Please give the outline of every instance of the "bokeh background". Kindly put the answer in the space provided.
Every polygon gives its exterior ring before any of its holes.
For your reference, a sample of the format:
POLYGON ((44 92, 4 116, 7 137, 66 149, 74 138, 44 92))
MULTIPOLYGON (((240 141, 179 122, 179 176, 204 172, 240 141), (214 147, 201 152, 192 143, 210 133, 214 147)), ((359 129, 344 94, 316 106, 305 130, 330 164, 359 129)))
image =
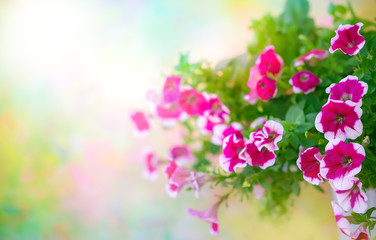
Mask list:
MULTIPOLYGON (((185 1, 163 0, 1 0, 0 5, 0 239, 10 240, 57 239, 179 239, 210 239, 209 224, 187 215, 186 208, 205 209, 214 202, 210 189, 204 187, 200 199, 196 200, 191 192, 182 192, 177 199, 170 199, 164 191, 165 178, 161 173, 157 182, 148 182, 141 177, 141 149, 149 145, 164 157, 171 144, 181 141, 178 131, 172 129, 166 133, 154 122, 154 133, 144 139, 133 138, 128 112, 135 108, 146 110, 145 91, 151 87, 160 87, 178 60, 179 53, 190 52, 192 62, 204 59, 214 63, 244 52, 253 35, 248 29, 251 19, 259 18, 268 12, 276 15, 282 11, 284 0, 265 0, 261 1, 229 0, 185 1)), ((219 212, 221 239, 338 239, 338 234, 330 203, 332 197, 330 193, 322 194, 306 186, 289 215, 279 218, 260 218, 257 201, 230 200, 228 208, 221 208, 219 212)), ((327 12, 329 0, 311 0, 311 14, 319 25, 331 26, 332 19, 327 12)), ((354 1, 353 6, 358 15, 367 18, 375 17, 376 1, 354 1)))

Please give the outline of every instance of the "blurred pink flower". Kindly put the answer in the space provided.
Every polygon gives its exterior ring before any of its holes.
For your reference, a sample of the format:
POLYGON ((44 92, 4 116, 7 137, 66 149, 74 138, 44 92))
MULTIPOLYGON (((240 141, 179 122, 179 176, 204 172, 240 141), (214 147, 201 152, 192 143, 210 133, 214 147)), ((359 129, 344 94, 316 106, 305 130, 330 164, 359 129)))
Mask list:
POLYGON ((140 111, 133 111, 130 116, 133 123, 134 123, 135 129, 135 135, 138 136, 142 136, 146 135, 149 131, 150 130, 150 126, 149 119, 145 113, 140 111))
POLYGON ((326 50, 314 49, 312 49, 312 50, 300 57, 296 60, 294 66, 297 67, 301 66, 305 64, 306 64, 310 66, 316 65, 315 64, 316 61, 321 61, 327 57, 328 53, 326 50))
POLYGON ((350 222, 343 216, 344 212, 343 210, 336 202, 332 201, 331 203, 337 224, 341 232, 348 236, 352 235, 351 234, 351 227, 350 222))
POLYGON ((339 205, 346 211, 350 211, 352 209, 354 212, 359 213, 364 213, 367 209, 367 198, 366 194, 362 191, 362 184, 359 180, 358 178, 354 177, 350 180, 353 182, 353 186, 349 189, 345 190, 339 190, 334 187, 336 186, 332 186, 332 187, 336 194, 339 205))
POLYGON ((283 65, 283 61, 281 57, 277 54, 275 52, 274 46, 267 46, 264 50, 264 52, 259 55, 256 61, 256 66, 259 70, 260 74, 263 76, 265 76, 269 73, 275 76, 279 74, 283 65))
POLYGON ((197 216, 198 217, 204 221, 211 223, 211 227, 210 232, 212 235, 218 235, 218 219, 217 215, 219 204, 220 206, 220 201, 213 205, 208 209, 204 211, 199 211, 192 209, 188 209, 188 213, 193 216, 197 216))
POLYGON ((219 156, 220 165, 226 172, 230 172, 235 171, 237 167, 243 168, 247 165, 247 161, 245 159, 241 159, 239 155, 245 146, 243 138, 238 138, 235 134, 231 134, 224 139, 222 148, 224 153, 219 156))
POLYGON ((211 141, 213 144, 221 146, 223 143, 224 138, 230 135, 231 134, 235 134, 235 135, 238 139, 242 139, 243 137, 242 133, 241 132, 243 129, 242 125, 240 123, 234 122, 228 126, 224 124, 222 124, 214 126, 213 131, 213 135, 211 139, 211 141))
POLYGON ((304 92, 304 94, 307 94, 315 90, 316 86, 322 82, 321 79, 314 75, 312 72, 308 71, 300 71, 293 75, 289 81, 289 82, 293 87, 293 92, 296 93, 304 92))
POLYGON ((168 76, 170 77, 167 77, 163 88, 163 96, 164 102, 169 103, 177 101, 179 99, 180 91, 180 87, 181 77, 172 76, 168 76))
POLYGON ((144 164, 143 174, 142 174, 145 179, 152 181, 156 180, 156 179, 158 175, 158 169, 159 159, 151 149, 146 149, 143 154, 144 164))
POLYGON ((262 77, 257 83, 256 90, 258 97, 263 101, 267 101, 270 99, 275 97, 277 93, 277 91, 276 80, 270 78, 266 76, 262 77))
POLYGON ((254 143, 256 147, 260 150, 264 147, 265 147, 271 151, 274 151, 279 149, 277 145, 278 142, 282 140, 282 138, 284 130, 283 126, 279 123, 273 120, 268 120, 264 125, 262 129, 263 130, 256 131, 254 135, 254 143))
POLYGON ((181 92, 179 99, 179 104, 183 111, 189 115, 189 116, 193 116, 202 115, 208 109, 208 105, 207 101, 204 96, 195 89, 191 88, 187 88, 181 92))
POLYGON ((363 47, 365 45, 365 41, 363 36, 359 34, 359 30, 363 25, 363 23, 358 23, 354 25, 344 24, 346 25, 339 25, 338 29, 334 32, 336 32, 336 36, 331 39, 331 45, 328 52, 332 53, 337 50, 339 49, 344 53, 350 55, 354 55, 358 53, 363 47))

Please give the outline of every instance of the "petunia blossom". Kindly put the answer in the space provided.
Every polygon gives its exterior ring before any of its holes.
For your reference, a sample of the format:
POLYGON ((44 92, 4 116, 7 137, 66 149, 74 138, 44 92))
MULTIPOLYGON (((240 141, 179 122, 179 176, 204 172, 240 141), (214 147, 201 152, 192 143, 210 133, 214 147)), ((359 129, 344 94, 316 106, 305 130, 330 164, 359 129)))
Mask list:
POLYGON ((250 74, 249 78, 247 82, 247 86, 250 88, 250 92, 244 98, 245 100, 251 104, 255 104, 259 98, 257 92, 257 84, 259 80, 263 77, 260 73, 258 67, 255 66, 250 68, 250 74))
POLYGON ((356 231, 351 235, 351 240, 369 240, 369 237, 367 232, 363 225, 360 225, 356 231))
POLYGON ((207 103, 207 109, 204 111, 203 116, 207 118, 214 123, 219 124, 223 123, 228 121, 230 112, 228 108, 224 105, 216 94, 210 94, 204 93, 207 103))
POLYGON ((142 174, 145 179, 152 181, 156 180, 156 179, 158 175, 158 171, 159 159, 154 152, 150 149, 145 149, 143 153, 144 164, 144 168, 142 174))
POLYGON ((222 149, 223 147, 223 152, 224 153, 219 156, 220 165, 226 172, 230 172, 235 171, 237 167, 243 168, 247 165, 247 161, 244 159, 239 158, 239 153, 243 150, 244 146, 244 141, 242 138, 238 138, 235 134, 231 134, 224 139, 222 149))
POLYGON ((363 25, 363 23, 358 23, 354 25, 345 24, 347 25, 339 25, 338 29, 334 32, 336 32, 336 36, 331 39, 331 45, 328 52, 332 53, 337 50, 339 49, 344 53, 350 55, 354 55, 358 53, 363 47, 365 45, 365 41, 363 36, 359 34, 359 30, 363 25))
POLYGON ((351 236, 351 225, 349 221, 344 217, 344 213, 343 209, 335 202, 333 201, 331 202, 337 225, 342 233, 348 236, 351 236))
POLYGON ((267 46, 264 50, 258 57, 255 64, 259 71, 262 76, 266 76, 269 73, 275 76, 279 74, 283 65, 283 61, 281 57, 277 54, 275 52, 274 46, 267 46))
POLYGON ((312 49, 312 50, 300 57, 296 60, 294 66, 297 67, 301 66, 305 64, 309 65, 310 66, 314 66, 317 61, 321 61, 325 59, 327 57, 328 53, 326 50, 314 49, 312 49))
POLYGON ((262 77, 257 83, 256 90, 258 97, 263 101, 267 101, 270 99, 275 97, 277 93, 277 91, 276 80, 270 78, 266 76, 262 77))
POLYGON ((215 125, 213 128, 213 135, 211 139, 211 142, 216 145, 221 146, 223 143, 224 138, 231 134, 235 134, 235 135, 238 139, 242 139, 243 137, 242 133, 241 132, 243 129, 242 125, 240 123, 234 122, 228 126, 224 124, 215 125))
POLYGON ((187 163, 191 163, 194 161, 194 157, 192 153, 187 146, 183 145, 179 145, 171 148, 169 155, 171 159, 173 159, 177 164, 182 163, 186 164, 187 163))
POLYGON ((317 185, 324 181, 323 180, 320 174, 320 163, 323 157, 322 156, 318 148, 314 147, 313 147, 306 149, 300 153, 297 161, 297 165, 299 169, 303 172, 303 178, 308 182, 312 184, 317 185))
POLYGON ((263 146, 262 146, 260 150, 255 144, 255 135, 257 134, 257 130, 256 132, 252 132, 250 135, 250 139, 245 143, 245 147, 240 153, 240 158, 243 159, 247 160, 249 165, 254 166, 258 166, 263 169, 265 169, 270 166, 274 165, 276 157, 276 156, 273 151, 270 151, 267 147, 263 146))
POLYGON ((145 136, 150 130, 150 126, 149 119, 145 113, 141 111, 132 111, 130 115, 131 119, 134 124, 135 128, 135 132, 134 130, 136 136, 145 136))
POLYGON ((179 99, 180 91, 180 87, 181 77, 173 76, 168 76, 166 79, 163 89, 163 96, 164 102, 169 103, 177 101, 179 99))
POLYGON ((362 81, 358 81, 358 77, 350 75, 341 80, 339 83, 334 83, 329 86, 326 90, 326 93, 330 94, 329 99, 344 101, 342 102, 351 101, 357 103, 362 104, 362 97, 366 94, 368 90, 368 84, 362 81))
POLYGON ((331 139, 325 148, 326 155, 323 158, 320 164, 320 172, 321 176, 327 179, 333 180, 332 182, 336 189, 343 190, 350 189, 353 185, 352 177, 359 173, 361 169, 361 164, 365 157, 365 151, 362 145, 355 143, 346 143, 340 139, 331 139))
POLYGON ((188 213, 193 216, 197 216, 198 217, 202 220, 207 222, 211 224, 211 228, 210 231, 211 235, 218 235, 218 218, 217 216, 218 208, 221 202, 219 201, 213 205, 208 209, 204 211, 199 211, 192 209, 188 209, 188 213))
POLYGON ((208 108, 208 104, 203 94, 202 94, 195 89, 191 88, 186 88, 185 90, 181 91, 179 98, 179 104, 183 111, 189 115, 189 116, 193 116, 202 115, 208 108))
POLYGON ((304 92, 304 94, 307 94, 315 90, 316 86, 322 82, 321 79, 314 75, 312 72, 308 71, 300 71, 293 75, 292 77, 289 81, 289 82, 293 87, 293 92, 296 93, 304 92))
POLYGON ((341 140, 350 139, 355 139, 361 135, 363 131, 363 125, 360 119, 362 114, 362 110, 359 105, 355 103, 350 101, 344 102, 336 100, 330 100, 322 107, 322 111, 316 116, 315 123, 315 127, 319 132, 324 133, 324 137, 329 140, 336 138, 343 139, 341 140))
POLYGON ((162 125, 166 127, 170 127, 174 125, 177 121, 182 120, 184 120, 184 115, 181 108, 177 102, 168 103, 160 102, 155 107, 156 116, 159 117, 162 122, 162 125))
POLYGON ((279 149, 277 145, 278 142, 282 140, 282 138, 284 130, 283 126, 279 123, 273 120, 267 120, 262 129, 262 131, 256 131, 254 135, 255 143, 256 147, 260 150, 264 147, 265 147, 271 151, 274 151, 279 149))
POLYGON ((164 171, 168 179, 168 182, 166 186, 166 190, 169 196, 173 198, 177 197, 178 193, 185 187, 183 186, 189 186, 195 191, 195 195, 198 199, 198 192, 199 188, 209 180, 209 176, 203 173, 195 172, 185 168, 178 166, 175 161, 171 160, 169 164, 165 167, 164 171))
POLYGON ((359 180, 358 178, 354 177, 352 179, 353 185, 350 189, 344 190, 339 190, 334 187, 336 186, 332 186, 332 187, 336 194, 338 203, 345 211, 349 211, 352 210, 357 213, 364 213, 367 209, 367 197, 365 193, 363 192, 362 188, 362 184, 359 180))

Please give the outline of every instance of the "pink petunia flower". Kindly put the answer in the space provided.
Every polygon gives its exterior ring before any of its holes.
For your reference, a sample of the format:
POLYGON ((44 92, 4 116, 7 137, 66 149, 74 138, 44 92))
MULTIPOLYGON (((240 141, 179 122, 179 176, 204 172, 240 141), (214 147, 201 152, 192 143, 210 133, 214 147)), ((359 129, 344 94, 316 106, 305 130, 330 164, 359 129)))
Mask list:
POLYGON ((325 149, 326 154, 323 158, 320 165, 320 172, 321 176, 327 179, 333 180, 333 184, 337 189, 341 190, 345 190, 350 189, 353 185, 352 177, 359 173, 361 169, 361 163, 365 158, 365 152, 364 147, 357 143, 346 143, 340 139, 331 139, 325 149))
POLYGON ((316 116, 315 123, 315 127, 319 132, 324 133, 324 137, 329 140, 336 138, 343 139, 341 140, 350 139, 355 139, 361 135, 363 131, 363 125, 360 119, 362 114, 362 110, 359 105, 355 103, 350 101, 344 102, 336 100, 330 100, 322 107, 322 111, 316 116))
POLYGON ((230 112, 228 108, 220 101, 219 97, 215 94, 208 94, 204 93, 204 95, 207 101, 208 106, 207 111, 206 109, 203 115, 203 116, 208 118, 211 121, 215 123, 220 124, 228 121, 230 112))
POLYGON ((203 114, 208 108, 208 103, 203 94, 199 93, 196 89, 191 88, 187 88, 180 93, 179 102, 179 104, 184 112, 191 116, 203 115, 203 114))
POLYGON ((299 169, 303 172, 303 178, 308 182, 312 184, 317 185, 324 181, 323 180, 320 174, 320 163, 323 157, 322 156, 319 150, 315 147, 311 147, 311 148, 306 149, 299 154, 299 157, 297 161, 297 165, 299 169))
POLYGON ((259 98, 257 92, 257 84, 259 80, 263 77, 260 73, 258 67, 254 66, 255 67, 250 68, 250 75, 248 80, 247 85, 250 89, 250 92, 244 98, 245 100, 251 104, 255 104, 259 98))
POLYGON ((367 198, 366 194, 362 191, 362 184, 359 180, 358 178, 354 177, 350 179, 353 183, 353 185, 350 189, 344 190, 339 190, 333 185, 332 187, 336 194, 338 203, 345 211, 349 211, 352 209, 354 212, 359 213, 364 213, 367 209, 367 198))
POLYGON ((240 158, 243 159, 247 160, 248 164, 252 166, 258 166, 263 169, 265 169, 270 166, 274 165, 276 157, 276 156, 273 151, 270 151, 267 147, 263 146, 262 146, 260 150, 255 144, 256 139, 255 138, 257 131, 256 132, 252 132, 250 135, 250 139, 245 143, 245 147, 240 153, 240 158))
POLYGON ((262 77, 257 83, 256 89, 258 97, 263 101, 267 101, 270 99, 275 97, 277 93, 277 91, 276 80, 270 78, 266 76, 262 77))
POLYGON ((162 125, 166 127, 170 127, 174 125, 177 121, 182 120, 183 120, 183 113, 181 108, 177 102, 168 103, 160 102, 155 106, 156 108, 156 116, 160 118, 162 122, 162 125))
POLYGON ((239 153, 243 150, 244 146, 244 142, 243 138, 238 138, 235 134, 231 134, 224 139, 222 149, 223 147, 223 152, 224 153, 219 156, 220 165, 226 172, 230 172, 235 171, 237 167, 243 168, 247 165, 247 161, 246 160, 239 157, 239 153))
POLYGON ((212 134, 213 132, 214 127, 217 125, 224 123, 225 122, 216 123, 212 121, 211 120, 210 118, 202 116, 199 116, 197 119, 197 127, 201 134, 206 135, 212 134))
POLYGON ((255 139, 254 143, 259 150, 260 150, 264 147, 265 147, 271 151, 274 151, 279 149, 277 145, 278 142, 282 140, 282 138, 284 130, 283 126, 279 123, 273 120, 268 120, 264 125, 264 126, 261 131, 256 131, 254 135, 254 139, 255 139))
POLYGON ((223 143, 224 138, 231 134, 235 134, 235 135, 238 139, 242 139, 243 137, 242 133, 241 132, 243 129, 242 125, 240 123, 234 122, 228 126, 224 124, 215 125, 213 128, 213 135, 211 139, 211 141, 213 144, 221 146, 223 143))
POLYGON ((195 195, 198 199, 198 192, 199 188, 209 180, 209 176, 203 173, 195 172, 188 169, 184 168, 178 166, 175 161, 170 161, 170 163, 165 167, 164 171, 168 179, 168 182, 166 186, 166 190, 169 196, 173 198, 177 197, 178 193, 183 189, 183 187, 187 185, 195 191, 195 195))
POLYGON ((131 119, 134 124, 135 128, 135 135, 138 136, 144 136, 149 132, 150 128, 149 118, 148 118, 146 114, 140 111, 133 111, 130 115, 131 119))
POLYGON ((342 233, 348 236, 351 236, 351 227, 350 223, 344 216, 344 212, 342 208, 336 203, 333 200, 331 203, 337 224, 339 228, 342 233))
POLYGON ((156 180, 156 179, 158 175, 158 171, 159 159, 151 149, 147 149, 143 151, 144 167, 142 174, 145 179, 152 181, 156 180))
POLYGON ((213 205, 208 209, 204 211, 199 211, 192 209, 188 209, 188 213, 193 216, 197 216, 198 217, 204 221, 209 223, 211 224, 211 228, 210 231, 211 235, 218 235, 218 218, 217 216, 218 208, 221 202, 219 201, 213 205))
POLYGON ((258 199, 262 199, 265 194, 265 189, 260 185, 262 184, 257 183, 259 184, 255 184, 254 183, 252 192, 255 198, 258 199))
POLYGON ((167 76, 163 89, 163 98, 164 102, 169 103, 177 101, 179 99, 180 91, 180 87, 181 77, 173 76, 169 76, 168 78, 167 76))
POLYGON ((330 94, 329 99, 344 101, 342 102, 351 101, 357 103, 362 104, 362 97, 366 94, 368 90, 368 84, 362 81, 358 81, 358 77, 350 75, 341 80, 338 84, 334 83, 332 84, 326 89, 326 93, 330 94))
POLYGON ((179 146, 174 146, 170 151, 170 155, 169 153, 170 159, 171 159, 178 163, 191 163, 194 161, 194 157, 192 153, 187 146, 183 145, 179 146))
POLYGON ((359 30, 363 25, 362 23, 358 23, 354 25, 345 24, 347 25, 339 25, 338 29, 334 32, 336 32, 336 36, 331 39, 331 45, 328 52, 332 53, 337 50, 339 49, 344 53, 350 55, 354 55, 358 53, 363 47, 365 45, 365 41, 363 36, 359 34, 359 30))
POLYGON ((314 49, 312 49, 312 50, 302 56, 296 60, 294 66, 297 67, 301 66, 305 64, 309 65, 310 66, 314 66, 317 61, 321 61, 327 57, 328 53, 326 50, 314 49))
POLYGON ((258 117, 257 119, 253 120, 251 124, 250 123, 250 127, 254 128, 252 129, 256 129, 256 128, 265 124, 267 120, 265 117, 258 117))
POLYGON ((369 237, 367 232, 363 225, 359 226, 357 230, 351 235, 351 240, 369 240, 369 237))
POLYGON ((256 66, 259 70, 259 71, 262 76, 266 76, 269 73, 275 76, 279 74, 283 65, 283 61, 281 57, 277 54, 275 52, 274 46, 267 46, 264 50, 264 52, 259 55, 256 61, 256 66))
POLYGON ((289 81, 289 82, 293 87, 293 92, 296 93, 305 92, 303 93, 307 94, 315 90, 316 86, 322 82, 321 79, 314 75, 312 72, 308 71, 300 71, 293 75, 292 77, 289 81))

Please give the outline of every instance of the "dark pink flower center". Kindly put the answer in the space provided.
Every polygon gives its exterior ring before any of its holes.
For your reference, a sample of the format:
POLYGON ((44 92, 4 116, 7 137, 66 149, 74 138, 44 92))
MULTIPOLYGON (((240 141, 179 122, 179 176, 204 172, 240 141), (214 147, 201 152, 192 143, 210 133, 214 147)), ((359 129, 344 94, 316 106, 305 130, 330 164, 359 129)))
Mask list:
POLYGON ((195 103, 196 99, 196 97, 192 95, 191 95, 187 97, 187 103, 191 104, 195 103))
POLYGON ((277 136, 277 134, 273 131, 269 133, 268 138, 269 141, 273 141, 277 136))
POLYGON ((350 100, 352 100, 352 95, 348 93, 344 93, 342 97, 341 96, 341 100, 345 102, 345 101, 350 100))
POLYGON ((260 81, 258 85, 261 89, 265 89, 266 86, 265 83, 260 81))
POLYGON ((236 154, 239 155, 239 154, 243 149, 243 147, 238 147, 236 150, 236 154))
POLYGON ((335 117, 335 123, 340 124, 344 122, 344 118, 345 118, 343 114, 337 114, 335 117))
POLYGON ((304 73, 299 76, 299 81, 304 82, 308 81, 309 77, 310 76, 306 73, 304 73))
POLYGON ((341 162, 342 166, 346 168, 352 165, 352 158, 348 156, 344 156, 341 158, 341 162))
POLYGON ((355 41, 352 41, 348 43, 347 46, 349 48, 353 48, 355 44, 355 41))
POLYGON ((221 108, 221 105, 217 102, 216 102, 212 104, 211 108, 214 113, 220 112, 221 108))

